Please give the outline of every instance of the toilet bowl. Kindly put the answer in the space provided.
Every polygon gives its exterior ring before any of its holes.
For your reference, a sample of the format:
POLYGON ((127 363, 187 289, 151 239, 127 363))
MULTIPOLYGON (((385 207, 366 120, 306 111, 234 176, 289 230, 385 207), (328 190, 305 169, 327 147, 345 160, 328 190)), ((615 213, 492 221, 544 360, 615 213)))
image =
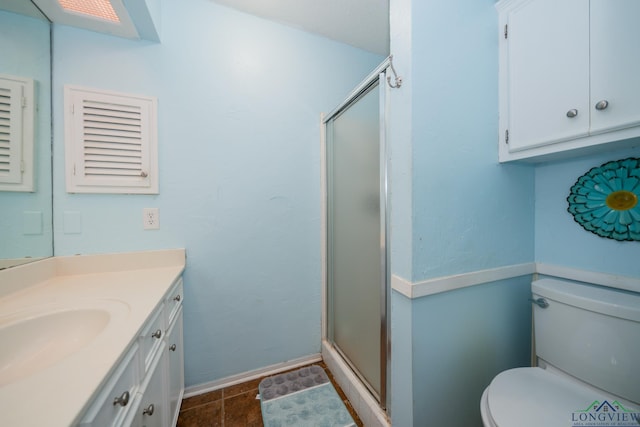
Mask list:
MULTIPOLYGON (((640 422, 633 424, 634 416, 640 421, 640 406, 618 396, 613 396, 559 372, 538 368, 517 368, 500 373, 484 391, 481 401, 481 415, 485 427, 502 427, 509 426, 520 427, 561 426, 566 427, 576 425, 583 419, 583 425, 597 425, 585 423, 590 420, 594 422, 598 420, 599 413, 595 411, 585 411, 595 401, 602 403, 606 401, 610 403, 617 402, 626 412, 619 408, 620 413, 625 414, 629 426, 640 425, 640 422)), ((602 426, 609 425, 613 426, 618 424, 599 424, 602 426)))
POLYGON ((511 369, 498 374, 484 391, 480 404, 482 420, 485 427, 519 427, 640 426, 640 294, 582 283, 551 279, 540 279, 532 283, 536 353, 539 367, 511 369))

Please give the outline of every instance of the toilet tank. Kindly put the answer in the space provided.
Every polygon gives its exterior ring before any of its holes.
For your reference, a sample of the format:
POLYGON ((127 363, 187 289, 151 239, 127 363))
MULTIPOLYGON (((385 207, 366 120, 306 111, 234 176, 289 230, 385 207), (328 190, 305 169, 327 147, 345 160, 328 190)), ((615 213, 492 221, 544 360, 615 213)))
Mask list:
POLYGON ((536 353, 539 359, 585 382, 615 395, 640 404, 640 294, 628 291, 556 279, 543 278, 532 283, 533 299, 543 298, 548 304, 546 309, 534 304, 534 320, 536 353))

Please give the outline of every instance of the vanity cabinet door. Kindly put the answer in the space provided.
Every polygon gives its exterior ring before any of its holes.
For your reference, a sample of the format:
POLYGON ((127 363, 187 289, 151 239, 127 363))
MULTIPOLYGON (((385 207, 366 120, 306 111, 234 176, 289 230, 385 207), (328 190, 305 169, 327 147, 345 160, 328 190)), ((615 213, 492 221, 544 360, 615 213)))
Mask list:
POLYGON ((589 130, 589 2, 584 0, 536 0, 526 2, 509 13, 504 28, 505 36, 501 42, 506 44, 507 64, 508 121, 502 137, 506 139, 506 130, 508 130, 508 151, 512 152, 563 141, 587 135, 589 130))
POLYGON ((591 0, 591 129, 591 133, 595 134, 628 127, 640 125, 640 26, 638 22, 640 15, 640 0, 591 0))
POLYGON ((184 391, 184 363, 183 340, 183 315, 182 310, 179 310, 174 322, 167 334, 167 351, 169 360, 168 365, 169 370, 168 374, 169 410, 170 425, 175 426, 177 422, 177 418, 179 414, 180 406, 184 391))
POLYGON ((167 418, 167 399, 165 391, 166 371, 166 352, 165 343, 161 344, 160 352, 154 360, 151 367, 150 373, 141 387, 141 400, 137 410, 136 416, 132 423, 132 427, 164 427, 168 425, 167 418))

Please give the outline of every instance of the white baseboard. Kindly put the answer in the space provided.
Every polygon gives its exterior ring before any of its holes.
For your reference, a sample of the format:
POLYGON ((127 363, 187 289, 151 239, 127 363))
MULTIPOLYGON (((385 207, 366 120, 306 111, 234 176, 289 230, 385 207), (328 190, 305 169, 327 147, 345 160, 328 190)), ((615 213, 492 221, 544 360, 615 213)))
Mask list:
POLYGON ((192 397, 198 395, 217 390, 230 386, 253 380, 261 377, 273 375, 285 371, 293 369, 313 363, 321 361, 323 357, 318 353, 276 364, 262 368, 230 376, 214 381, 185 388, 184 398, 192 397))

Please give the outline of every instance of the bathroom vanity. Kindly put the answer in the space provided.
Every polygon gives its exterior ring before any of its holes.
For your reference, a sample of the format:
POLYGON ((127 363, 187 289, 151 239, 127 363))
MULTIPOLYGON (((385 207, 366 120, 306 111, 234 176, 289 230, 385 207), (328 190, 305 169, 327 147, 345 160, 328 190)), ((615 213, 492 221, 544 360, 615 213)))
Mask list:
POLYGON ((176 424, 184 387, 182 324, 183 283, 181 278, 185 265, 185 250, 180 249, 121 254, 55 257, 0 271, 0 426, 171 426, 176 424))

